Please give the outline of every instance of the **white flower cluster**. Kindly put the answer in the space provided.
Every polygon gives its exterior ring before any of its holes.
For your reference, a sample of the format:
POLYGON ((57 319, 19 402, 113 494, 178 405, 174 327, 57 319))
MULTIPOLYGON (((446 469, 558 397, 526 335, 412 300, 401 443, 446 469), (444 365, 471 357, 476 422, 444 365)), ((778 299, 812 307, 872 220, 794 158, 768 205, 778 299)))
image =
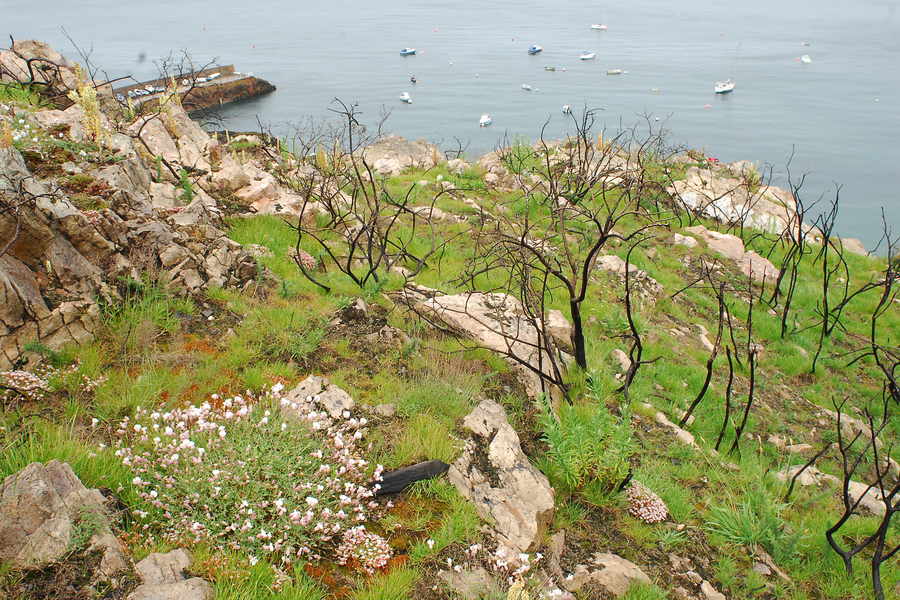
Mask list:
POLYGON ((345 559, 355 558, 366 572, 384 565, 386 542, 367 533, 362 525, 378 505, 373 498, 384 467, 376 466, 373 477, 367 475, 370 464, 359 456, 358 445, 366 433, 366 419, 347 414, 336 420, 317 408, 314 397, 301 400, 282 396, 284 386, 277 384, 259 399, 251 393, 224 398, 214 394, 202 404, 157 411, 137 410, 133 418, 124 418, 116 429, 116 455, 134 474, 133 482, 144 505, 134 512, 143 520, 142 531, 152 539, 156 534, 168 542, 215 540, 220 546, 255 556, 265 555, 285 566, 299 558, 316 561, 338 541, 357 540, 364 544, 357 550, 343 549, 345 559))
POLYGON ((377 570, 385 567, 392 556, 392 550, 385 539, 378 535, 368 532, 364 526, 358 526, 344 532, 342 541, 336 551, 337 563, 341 565, 357 566, 361 570, 370 575, 374 574, 377 570))

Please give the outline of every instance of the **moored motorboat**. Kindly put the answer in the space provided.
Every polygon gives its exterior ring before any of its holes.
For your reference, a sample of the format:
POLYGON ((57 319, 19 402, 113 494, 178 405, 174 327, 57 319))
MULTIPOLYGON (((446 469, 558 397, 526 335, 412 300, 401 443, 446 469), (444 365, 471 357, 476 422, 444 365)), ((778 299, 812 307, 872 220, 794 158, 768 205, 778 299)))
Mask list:
POLYGON ((714 88, 714 92, 717 94, 724 94, 732 92, 735 88, 736 84, 733 80, 729 79, 724 81, 716 81, 714 88))
POLYGON ((584 51, 579 57, 580 60, 584 61, 591 60, 595 59, 597 53, 589 51, 584 51))
POLYGON ((556 71, 556 67, 554 66, 545 66, 544 69, 546 71, 556 71))
POLYGON ((400 54, 402 56, 408 56, 415 55, 418 51, 414 48, 410 48, 409 47, 401 49, 400 54))
POLYGON ((592 30, 596 30, 605 31, 608 29, 608 26, 604 24, 592 24, 591 27, 592 30))
POLYGON ((607 75, 619 75, 624 73, 625 72, 621 69, 611 69, 607 70, 607 75))
POLYGON ((562 113, 565 115, 571 114, 572 110, 571 111, 571 107, 569 104, 565 104, 562 108, 562 113))
POLYGON ((399 97, 401 101, 407 104, 411 104, 412 100, 410 94, 407 92, 403 92, 399 97))
POLYGON ((486 127, 492 124, 492 117, 488 114, 483 114, 480 118, 479 122, 479 126, 482 127, 486 127))
POLYGON ((800 61, 805 64, 809 64, 813 61, 812 60, 809 54, 805 54, 800 57, 800 61))
POLYGON ((528 48, 528 54, 531 55, 535 55, 543 51, 543 47, 539 45, 534 44, 528 48))
POLYGON ((523 83, 521 86, 522 90, 527 91, 533 91, 533 87, 531 85, 523 83))

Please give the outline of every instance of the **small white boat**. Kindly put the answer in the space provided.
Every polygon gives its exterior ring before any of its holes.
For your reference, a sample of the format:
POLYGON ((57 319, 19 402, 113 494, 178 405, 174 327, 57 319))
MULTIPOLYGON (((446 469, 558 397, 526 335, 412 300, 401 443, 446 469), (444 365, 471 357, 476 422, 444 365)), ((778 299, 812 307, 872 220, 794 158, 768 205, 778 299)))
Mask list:
POLYGON ((621 69, 611 69, 607 70, 607 75, 619 75, 624 73, 625 72, 621 69))
POLYGON ((812 60, 809 54, 805 54, 800 57, 800 61, 805 64, 809 64, 813 61, 812 60))
POLYGON ((490 115, 488 114, 482 114, 479 121, 479 126, 482 127, 486 127, 492 124, 492 119, 490 115))
POLYGON ((404 92, 400 95, 399 99, 403 102, 407 104, 411 104, 412 103, 412 99, 409 93, 408 92, 404 92))
POLYGON ((584 51, 579 57, 580 60, 584 61, 591 60, 595 59, 597 53, 588 51, 584 51))
POLYGON ((604 24, 592 24, 591 27, 592 30, 596 30, 605 31, 608 29, 608 26, 604 24))
POLYGON ((801 45, 807 47, 811 45, 810 42, 806 41, 802 41, 804 42, 801 42, 801 45))
POLYGON ((527 91, 533 91, 533 87, 531 85, 522 83, 524 84, 521 85, 522 90, 527 91))
POLYGON ((562 114, 566 115, 571 114, 572 110, 571 111, 571 106, 568 104, 562 106, 562 114))
POLYGON ((725 81, 719 81, 715 83, 714 90, 715 94, 724 94, 732 92, 735 88, 736 84, 733 80, 729 79, 725 81))
POLYGON ((411 48, 407 47, 408 48, 403 48, 400 52, 401 57, 402 56, 409 56, 414 55, 418 52, 415 48, 411 48))

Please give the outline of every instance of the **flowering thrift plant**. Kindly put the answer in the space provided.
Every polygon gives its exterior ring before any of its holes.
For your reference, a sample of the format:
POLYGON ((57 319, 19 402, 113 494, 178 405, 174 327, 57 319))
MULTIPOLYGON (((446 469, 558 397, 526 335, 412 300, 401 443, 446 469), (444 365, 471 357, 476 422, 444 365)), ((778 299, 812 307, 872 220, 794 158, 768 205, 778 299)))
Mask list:
MULTIPOLYGON (((376 508, 372 478, 365 474, 369 465, 356 452, 366 432, 366 418, 354 418, 345 410, 344 418, 335 420, 316 408, 316 398, 296 399, 283 396, 280 383, 260 398, 236 396, 224 399, 215 395, 202 404, 160 413, 137 409, 134 419, 124 418, 116 430, 116 455, 135 473, 133 481, 145 506, 136 512, 146 533, 174 543, 207 541, 251 555, 251 563, 266 555, 274 563, 287 564, 297 558, 318 560, 340 543, 336 556, 347 562, 352 555, 356 566, 370 573, 386 564, 392 553, 384 540, 364 529, 371 510, 376 508)), ((374 470, 374 480, 381 480, 381 465, 374 470)))
POLYGON ((667 507, 661 498, 641 483, 633 480, 625 492, 629 503, 628 511, 634 517, 648 523, 658 523, 664 521, 668 518, 668 511, 667 507))
POLYGON ((39 365, 33 372, 21 370, 9 371, 0 371, 0 402, 4 402, 20 397, 30 401, 39 401, 44 399, 55 389, 68 379, 79 393, 86 394, 92 393, 98 386, 107 379, 103 376, 91 378, 78 372, 80 362, 76 361, 69 366, 60 368, 45 364, 39 365))
POLYGON ((11 398, 17 394, 29 400, 41 400, 50 390, 47 380, 33 373, 27 371, 17 370, 15 371, 6 371, 0 372, 0 400, 4 401, 11 398))

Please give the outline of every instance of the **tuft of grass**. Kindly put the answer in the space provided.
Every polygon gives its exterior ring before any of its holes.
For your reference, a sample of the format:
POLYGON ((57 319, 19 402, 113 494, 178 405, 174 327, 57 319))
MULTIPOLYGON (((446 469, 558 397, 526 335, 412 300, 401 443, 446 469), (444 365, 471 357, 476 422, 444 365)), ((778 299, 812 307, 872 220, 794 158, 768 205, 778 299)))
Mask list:
POLYGON ((453 461, 460 452, 460 444, 452 437, 450 427, 444 422, 427 414, 419 414, 409 420, 399 438, 393 441, 393 448, 384 459, 385 466, 391 468, 403 466, 417 462, 435 459, 449 463, 453 461))
POLYGON ((622 600, 668 600, 669 596, 667 592, 654 584, 635 583, 630 586, 622 600))
POLYGON ((436 501, 448 509, 439 515, 429 514, 429 518, 439 518, 440 525, 428 534, 434 543, 430 549, 426 541, 417 542, 410 550, 410 558, 414 563, 439 553, 445 548, 453 544, 466 542, 472 540, 479 530, 480 519, 473 505, 462 498, 454 486, 446 480, 435 479, 416 483, 407 493, 418 501, 429 500, 436 501))
POLYGON ((406 568, 400 568, 367 581, 362 588, 356 591, 352 597, 355 600, 409 600, 412 596, 412 589, 418 575, 416 571, 406 568))
POLYGON ((750 489, 744 500, 735 506, 720 507, 712 507, 707 527, 710 532, 721 537, 728 542, 751 547, 758 544, 765 548, 777 562, 781 562, 793 556, 799 537, 788 530, 787 525, 781 515, 787 505, 776 501, 766 492, 760 489, 750 489))
POLYGON ((156 348, 156 344, 167 336, 180 330, 182 318, 195 313, 195 304, 189 299, 174 297, 158 286, 150 283, 133 281, 127 283, 125 299, 119 304, 105 306, 104 319, 105 330, 102 336, 111 347, 111 351, 120 353, 122 357, 133 363, 148 359, 156 348))
POLYGON ((302 564, 295 565, 292 575, 287 581, 277 579, 271 566, 262 560, 251 567, 244 564, 231 566, 218 577, 214 577, 215 597, 219 600, 324 600, 327 592, 316 582, 304 573, 302 564))

